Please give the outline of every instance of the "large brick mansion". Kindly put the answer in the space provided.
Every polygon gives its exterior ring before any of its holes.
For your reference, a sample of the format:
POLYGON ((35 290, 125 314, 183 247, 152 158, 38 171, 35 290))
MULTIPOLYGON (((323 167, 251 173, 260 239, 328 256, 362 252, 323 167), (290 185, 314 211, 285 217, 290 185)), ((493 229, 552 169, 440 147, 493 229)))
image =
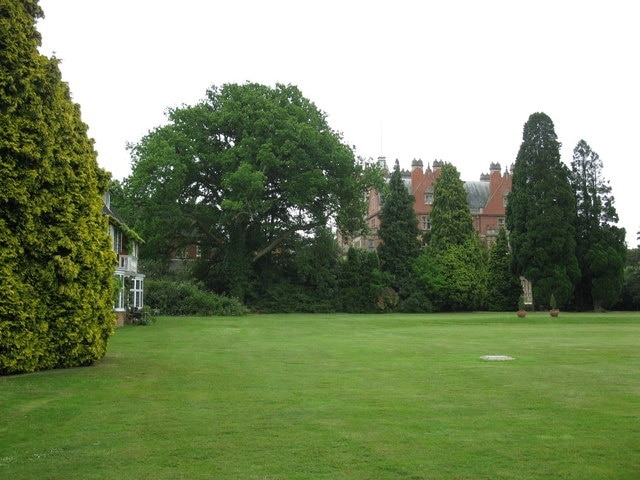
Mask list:
MULTIPOLYGON (((497 235, 500 227, 505 225, 505 215, 506 198, 512 187, 512 173, 508 170, 502 172, 500 163, 491 163, 489 173, 483 173, 478 181, 465 181, 464 186, 466 190, 469 208, 475 229, 486 244, 492 243, 497 235)), ((425 169, 422 160, 413 160, 410 170, 401 170, 401 174, 406 187, 415 197, 414 209, 418 222, 419 229, 426 232, 431 228, 430 221, 430 215, 434 198, 434 186, 444 162, 436 160, 425 169)), ((381 201, 380 194, 373 189, 369 194, 367 220, 369 231, 366 236, 360 236, 352 239, 348 244, 370 250, 376 249, 380 241, 377 233, 380 223, 381 201)), ((385 157, 379 157, 378 162, 388 172, 385 157)))

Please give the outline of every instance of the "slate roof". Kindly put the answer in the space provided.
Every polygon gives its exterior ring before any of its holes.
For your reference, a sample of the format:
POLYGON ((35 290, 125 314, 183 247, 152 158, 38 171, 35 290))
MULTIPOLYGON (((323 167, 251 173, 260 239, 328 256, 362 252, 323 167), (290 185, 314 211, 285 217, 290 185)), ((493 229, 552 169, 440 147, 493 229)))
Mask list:
POLYGON ((486 206, 489 196, 490 190, 490 186, 489 182, 483 181, 468 181, 464 183, 464 187, 467 192, 468 205, 470 209, 478 209, 483 208, 486 206))

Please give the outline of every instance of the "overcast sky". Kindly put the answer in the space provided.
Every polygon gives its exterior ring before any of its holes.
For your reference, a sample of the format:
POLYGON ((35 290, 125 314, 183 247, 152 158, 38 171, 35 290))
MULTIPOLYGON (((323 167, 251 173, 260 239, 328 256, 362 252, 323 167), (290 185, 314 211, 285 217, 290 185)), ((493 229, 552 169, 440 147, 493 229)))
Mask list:
POLYGON ((529 114, 542 110, 553 119, 562 149, 562 160, 569 165, 575 145, 583 137, 603 160, 605 177, 611 182, 621 225, 627 229, 628 244, 635 248, 640 216, 634 196, 640 152, 636 148, 640 127, 640 29, 638 25, 640 8, 634 0, 581 1, 559 0, 516 1, 510 0, 369 1, 345 0, 301 1, 291 0, 39 0, 46 17, 37 26, 43 37, 42 54, 55 55, 63 62, 60 67, 96 143, 100 165, 120 179, 130 174, 130 159, 125 145, 165 122, 165 108, 199 102, 210 85, 251 82, 294 84, 327 115, 329 123, 362 158, 386 156, 390 167, 396 158, 407 169, 415 157, 427 164, 438 158, 456 165, 463 180, 478 180, 492 162, 500 162, 503 169, 514 162, 529 114))

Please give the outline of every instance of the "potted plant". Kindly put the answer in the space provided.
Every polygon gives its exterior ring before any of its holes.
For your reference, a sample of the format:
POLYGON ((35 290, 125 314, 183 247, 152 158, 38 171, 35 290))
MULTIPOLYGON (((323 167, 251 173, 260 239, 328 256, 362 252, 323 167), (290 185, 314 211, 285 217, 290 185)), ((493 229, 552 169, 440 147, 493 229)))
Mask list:
POLYGON ((527 311, 526 313, 525 306, 524 297, 522 294, 519 298, 518 303, 518 307, 517 316, 521 318, 522 318, 526 317, 527 311))
POLYGON ((551 307, 550 311, 550 315, 553 317, 557 317, 559 314, 559 308, 558 310, 556 299, 554 294, 552 293, 550 297, 550 307, 551 307))

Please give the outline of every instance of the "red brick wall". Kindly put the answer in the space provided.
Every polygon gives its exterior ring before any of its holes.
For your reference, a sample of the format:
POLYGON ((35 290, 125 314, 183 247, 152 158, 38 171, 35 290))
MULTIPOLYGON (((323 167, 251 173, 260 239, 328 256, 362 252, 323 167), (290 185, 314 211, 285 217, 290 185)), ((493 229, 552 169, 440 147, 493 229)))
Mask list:
MULTIPOLYGON (((485 207, 478 213, 473 213, 473 221, 474 227, 479 234, 489 242, 496 235, 505 218, 505 195, 512 189, 512 177, 508 171, 502 172, 498 164, 492 164, 488 180, 489 186, 489 195, 485 207)), ((437 167, 432 169, 428 166, 425 170, 420 164, 413 164, 411 172, 403 171, 403 178, 411 178, 411 190, 415 198, 414 209, 418 220, 418 224, 421 231, 423 225, 422 218, 430 214, 432 206, 425 203, 425 193, 429 187, 433 188, 441 170, 437 167)), ((379 223, 380 204, 377 191, 372 190, 369 196, 367 221, 371 230, 371 235, 374 240, 374 247, 378 246, 377 230, 379 223)))

